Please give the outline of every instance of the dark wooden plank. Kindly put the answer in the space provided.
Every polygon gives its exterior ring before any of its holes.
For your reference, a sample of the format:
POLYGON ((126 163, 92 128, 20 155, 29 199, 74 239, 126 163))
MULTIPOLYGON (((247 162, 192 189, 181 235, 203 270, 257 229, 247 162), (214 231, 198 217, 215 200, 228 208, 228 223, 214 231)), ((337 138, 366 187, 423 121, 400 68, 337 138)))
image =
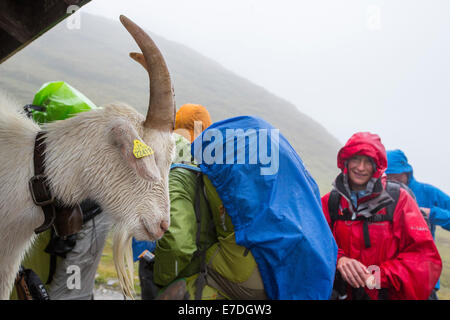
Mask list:
POLYGON ((0 0, 0 39, 2 40, 0 50, 0 64, 15 53, 23 48, 48 30, 71 14, 73 12, 68 12, 68 8, 72 5, 76 5, 80 8, 92 0, 0 0))

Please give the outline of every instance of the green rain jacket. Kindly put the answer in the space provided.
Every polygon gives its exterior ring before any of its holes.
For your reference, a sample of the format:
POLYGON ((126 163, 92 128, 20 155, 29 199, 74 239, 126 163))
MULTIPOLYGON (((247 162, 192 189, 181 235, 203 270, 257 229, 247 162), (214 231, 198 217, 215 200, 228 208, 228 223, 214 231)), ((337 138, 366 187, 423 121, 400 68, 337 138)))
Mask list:
MULTIPOLYGON (((251 253, 243 247, 236 244, 234 234, 234 228, 230 217, 226 212, 220 198, 212 184, 206 175, 199 174, 191 170, 174 166, 169 175, 169 187, 171 211, 171 221, 170 228, 157 243, 155 251, 154 282, 163 287, 180 278, 186 278, 189 293, 193 298, 195 289, 194 285, 195 279, 200 269, 200 255, 196 253, 198 248, 206 250, 206 263, 223 277, 235 283, 242 283, 250 278, 256 267, 256 263, 251 253), (200 238, 197 242, 197 233, 198 227, 195 210, 195 199, 198 192, 200 197, 200 238), (204 191, 197 188, 200 183, 199 179, 203 179, 204 191)), ((174 163, 182 163, 196 166, 190 159, 190 144, 188 140, 174 133, 177 147, 177 152, 174 163)), ((213 300, 217 293, 207 286, 203 292, 203 298, 213 300)))

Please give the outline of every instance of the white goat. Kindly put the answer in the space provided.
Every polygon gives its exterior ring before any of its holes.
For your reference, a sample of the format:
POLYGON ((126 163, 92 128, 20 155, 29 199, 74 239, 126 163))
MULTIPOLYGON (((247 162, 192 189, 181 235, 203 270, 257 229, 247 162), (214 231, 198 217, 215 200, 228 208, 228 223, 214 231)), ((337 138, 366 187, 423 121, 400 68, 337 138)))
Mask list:
MULTIPOLYGON (((122 290, 128 297, 132 297, 133 274, 130 247, 131 237, 141 240, 154 240, 160 238, 169 227, 170 219, 168 186, 168 176, 174 149, 174 142, 172 136, 174 116, 174 103, 170 76, 163 57, 154 43, 146 33, 126 17, 121 16, 120 20, 134 38, 144 55, 150 79, 150 103, 146 118, 128 105, 108 105, 103 108, 82 113, 69 119, 44 125, 46 149, 45 158, 46 174, 52 194, 64 205, 73 205, 87 198, 97 201, 106 213, 111 214, 115 222, 114 243, 114 259, 122 290), (134 139, 143 142, 155 151, 152 155, 137 159, 133 154, 134 139)), ((33 156, 36 135, 41 129, 7 102, 0 100, 0 299, 8 299, 23 256, 35 237, 34 230, 43 223, 42 209, 34 204, 28 186, 29 179, 34 175, 33 156)))

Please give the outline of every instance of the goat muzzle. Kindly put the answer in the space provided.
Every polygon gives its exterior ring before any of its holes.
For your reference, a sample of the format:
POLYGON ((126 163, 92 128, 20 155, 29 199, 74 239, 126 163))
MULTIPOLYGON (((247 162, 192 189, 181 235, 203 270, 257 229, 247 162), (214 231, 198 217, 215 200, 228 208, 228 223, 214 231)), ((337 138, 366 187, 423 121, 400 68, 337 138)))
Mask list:
POLYGON ((171 225, 166 221, 162 221, 160 225, 161 230, 164 232, 165 232, 169 229, 169 225, 171 225))

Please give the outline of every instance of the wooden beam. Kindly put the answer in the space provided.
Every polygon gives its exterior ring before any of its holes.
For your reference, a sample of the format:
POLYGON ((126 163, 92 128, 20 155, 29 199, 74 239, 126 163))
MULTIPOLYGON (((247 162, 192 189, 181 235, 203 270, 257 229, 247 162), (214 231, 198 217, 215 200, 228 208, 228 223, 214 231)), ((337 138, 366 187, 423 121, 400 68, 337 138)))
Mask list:
POLYGON ((3 35, 3 39, 7 41, 2 43, 0 50, 0 64, 13 54, 24 47, 72 13, 67 11, 69 6, 74 5, 81 7, 92 0, 2 0, 0 3, 0 31, 9 34, 9 38, 3 35))

